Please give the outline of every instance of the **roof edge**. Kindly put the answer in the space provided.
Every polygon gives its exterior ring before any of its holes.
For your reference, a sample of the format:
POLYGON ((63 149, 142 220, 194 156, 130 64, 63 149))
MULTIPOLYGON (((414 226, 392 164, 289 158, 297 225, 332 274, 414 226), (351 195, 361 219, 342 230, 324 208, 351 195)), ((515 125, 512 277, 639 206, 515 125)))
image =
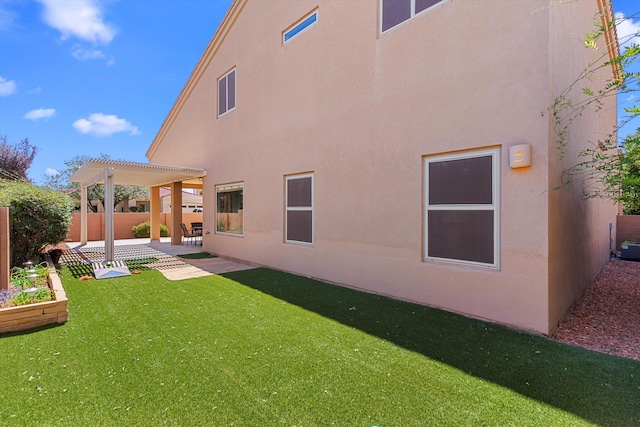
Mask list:
POLYGON ((598 0, 598 5, 600 12, 601 23, 603 27, 606 46, 614 77, 617 80, 621 80, 622 72, 621 64, 614 60, 620 57, 621 53, 616 29, 615 16, 613 12, 612 0, 598 0))
POLYGON ((199 82, 225 38, 236 21, 240 13, 246 4, 248 0, 234 0, 200 58, 166 117, 148 149, 145 155, 150 160, 161 144, 169 129, 182 109, 187 100, 199 82))

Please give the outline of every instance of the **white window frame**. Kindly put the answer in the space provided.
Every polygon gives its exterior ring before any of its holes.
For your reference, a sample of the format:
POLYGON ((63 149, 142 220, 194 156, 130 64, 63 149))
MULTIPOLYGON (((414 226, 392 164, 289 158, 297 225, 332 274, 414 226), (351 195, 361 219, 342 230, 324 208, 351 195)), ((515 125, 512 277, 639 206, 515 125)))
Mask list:
POLYGON ((307 173, 288 175, 285 176, 285 197, 284 201, 285 207, 285 218, 284 239, 285 243, 292 244, 310 246, 314 246, 315 236, 315 183, 314 174, 313 172, 307 173), (311 211, 312 218, 311 225, 311 242, 292 240, 287 239, 288 231, 287 214, 291 211, 311 211), (291 207, 288 206, 288 182, 291 180, 308 178, 311 177, 311 206, 307 207, 299 207, 301 206, 291 207))
POLYGON ((383 4, 384 0, 379 0, 379 26, 380 34, 384 34, 407 23, 411 21, 415 18, 434 10, 439 7, 453 0, 443 0, 417 13, 415 11, 415 0, 410 0, 411 5, 410 16, 409 18, 383 31, 383 4))
POLYGON ((222 117, 230 112, 235 110, 237 103, 237 90, 236 92, 237 84, 237 73, 235 67, 217 79, 217 86, 216 90, 218 91, 217 104, 218 113, 218 117, 222 117), (232 108, 229 108, 229 81, 228 76, 234 72, 234 104, 232 108), (226 103, 224 112, 220 112, 220 81, 225 78, 225 97, 226 103))
POLYGON ((243 237, 244 235, 244 196, 244 181, 240 181, 232 183, 220 184, 215 186, 215 219, 216 223, 215 234, 230 236, 243 237), (242 233, 233 232, 229 231, 222 231, 218 230, 218 215, 222 212, 219 212, 218 207, 218 197, 219 189, 223 190, 233 188, 235 187, 240 187, 242 191, 243 205, 242 233))
POLYGON ((307 14, 303 17, 287 28, 282 32, 282 41, 283 45, 290 42, 296 38, 301 34, 307 31, 317 24, 319 17, 319 13, 317 7, 316 9, 307 14), (293 32, 308 19, 313 16, 315 16, 315 20, 307 25, 296 33, 287 39, 287 34, 293 32))
POLYGON ((423 228, 424 232, 423 239, 423 261, 432 261, 465 265, 469 265, 494 269, 500 269, 500 179, 501 173, 500 169, 501 149, 497 147, 463 152, 459 153, 425 156, 423 160, 424 197, 423 228), (493 264, 466 260, 432 257, 428 256, 428 213, 437 210, 490 210, 494 212, 493 221, 493 264), (439 205, 429 205, 429 164, 453 160, 491 156, 492 160, 492 204, 461 204, 439 205))

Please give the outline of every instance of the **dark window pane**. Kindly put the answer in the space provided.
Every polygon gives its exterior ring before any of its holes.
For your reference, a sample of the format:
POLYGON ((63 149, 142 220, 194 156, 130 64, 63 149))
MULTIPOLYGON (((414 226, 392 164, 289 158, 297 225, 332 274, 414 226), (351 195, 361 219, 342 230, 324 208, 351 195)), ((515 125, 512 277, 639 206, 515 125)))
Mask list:
POLYGON ((312 211, 287 211, 287 235, 286 237, 288 241, 296 241, 309 243, 313 243, 312 228, 312 221, 313 215, 312 211))
POLYGON ((494 211, 438 211, 428 211, 428 241, 427 256, 432 257, 470 261, 490 264, 494 264, 494 211))
POLYGON ((395 26, 404 21, 408 20, 411 16, 411 4, 410 0, 383 0, 382 5, 382 31, 384 31, 395 26))
POLYGON ((312 207, 312 177, 306 177, 302 178, 289 179, 287 182, 287 207, 312 207))
POLYGON ((227 111, 235 108, 235 101, 236 97, 235 96, 236 92, 235 91, 236 87, 235 80, 235 70, 228 74, 227 78, 228 98, 227 107, 227 111))
POLYGON ((236 233, 243 234, 243 190, 241 189, 227 191, 225 190, 217 191, 217 204, 216 231, 221 232, 236 233))
POLYGON ((434 5, 435 4, 440 2, 442 0, 415 0, 415 12, 416 14, 434 5))
POLYGON ((218 85, 218 115, 224 114, 227 110, 226 105, 227 107, 226 84, 226 77, 224 77, 219 80, 218 85))
POLYGON ((460 204, 492 204, 492 156, 474 158, 453 160, 429 163, 429 170, 428 174, 429 182, 429 205, 460 204))

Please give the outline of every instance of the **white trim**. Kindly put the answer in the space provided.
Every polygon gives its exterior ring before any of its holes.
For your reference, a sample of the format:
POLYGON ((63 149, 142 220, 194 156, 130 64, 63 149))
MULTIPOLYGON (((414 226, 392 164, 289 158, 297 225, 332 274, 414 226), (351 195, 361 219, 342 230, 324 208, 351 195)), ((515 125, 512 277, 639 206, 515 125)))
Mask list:
POLYGON ((244 237, 244 181, 236 182, 235 183, 214 185, 215 203, 215 234, 220 235, 232 236, 237 237, 244 237), (218 210, 218 194, 228 192, 235 192, 236 191, 242 191, 242 203, 243 207, 242 228, 242 232, 240 233, 228 231, 218 231, 218 214, 220 213, 218 210))
POLYGON ((459 153, 428 156, 423 157, 423 177, 424 181, 423 196, 423 261, 435 261, 456 264, 468 265, 500 269, 500 208, 501 204, 500 197, 500 166, 501 152, 500 147, 481 149, 459 153), (489 210, 494 212, 493 221, 493 264, 486 263, 445 258, 431 257, 428 254, 428 212, 438 210, 489 210), (487 204, 429 205, 429 163, 483 157, 491 155, 492 163, 492 204, 487 204))
POLYGON ((383 23, 383 4, 384 0, 379 0, 379 24, 378 28, 381 35, 393 30, 409 22, 410 22, 416 18, 428 13, 449 2, 454 0, 441 0, 437 3, 415 14, 415 0, 410 0, 410 17, 407 19, 385 30, 382 29, 383 23))
POLYGON ((309 173, 305 173, 289 175, 285 175, 285 195, 284 202, 285 206, 284 231, 284 242, 288 244, 294 244, 308 246, 313 246, 315 241, 315 191, 314 172, 309 173), (287 211, 311 211, 312 218, 311 229, 311 242, 292 240, 287 239, 288 230, 287 217, 287 211), (290 207, 287 205, 288 197, 288 185, 289 180, 299 179, 303 179, 306 178, 311 178, 311 206, 300 206, 290 207))
POLYGON ((318 22, 319 18, 319 10, 320 9, 316 8, 288 27, 282 32, 282 45, 286 44, 290 42, 296 38, 310 29, 318 22), (288 39, 286 39, 286 35, 291 32, 313 15, 315 15, 315 20, 297 33, 293 35, 288 39))
POLYGON ((217 79, 217 107, 218 117, 222 117, 230 112, 235 110, 237 102, 237 96, 236 85, 237 79, 236 66, 217 79), (228 76, 232 73, 234 73, 234 95, 235 93, 234 105, 232 108, 228 108, 229 102, 229 91, 228 76), (225 92, 226 108, 224 112, 220 114, 220 81, 225 78, 225 92))

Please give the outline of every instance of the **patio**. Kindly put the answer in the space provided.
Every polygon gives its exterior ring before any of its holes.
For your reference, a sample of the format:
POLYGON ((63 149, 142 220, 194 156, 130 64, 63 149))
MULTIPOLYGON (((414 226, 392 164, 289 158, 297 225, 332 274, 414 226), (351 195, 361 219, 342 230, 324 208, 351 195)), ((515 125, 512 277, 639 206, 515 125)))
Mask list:
MULTIPOLYGON (((180 280, 256 268, 253 266, 224 258, 216 257, 196 259, 179 258, 180 255, 202 252, 202 247, 188 244, 182 245, 171 245, 171 238, 167 237, 153 242, 149 238, 118 240, 114 241, 114 259, 123 261, 142 260, 152 260, 144 263, 145 267, 158 270, 169 280, 180 280)), ((105 262, 105 241, 95 241, 82 245, 78 242, 66 242, 69 249, 63 253, 60 262, 68 266, 73 271, 87 272, 86 268, 94 262, 105 262)))

